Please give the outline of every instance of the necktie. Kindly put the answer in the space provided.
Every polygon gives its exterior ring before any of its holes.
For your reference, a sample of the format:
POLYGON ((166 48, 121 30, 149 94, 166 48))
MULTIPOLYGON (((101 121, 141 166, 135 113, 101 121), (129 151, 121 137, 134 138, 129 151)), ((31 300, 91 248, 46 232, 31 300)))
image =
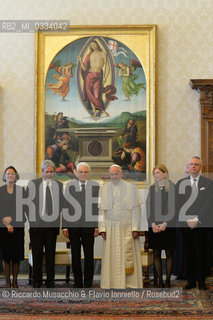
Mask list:
POLYGON ((46 200, 45 198, 46 202, 45 204, 46 214, 48 215, 52 215, 52 198, 50 189, 49 184, 47 184, 46 189, 46 200))
POLYGON ((82 212, 81 217, 79 221, 79 226, 82 227, 84 226, 85 220, 85 211, 86 207, 85 200, 85 185, 83 182, 81 185, 81 206, 82 212))
POLYGON ((85 193, 85 184, 83 182, 81 185, 81 192, 84 193, 85 193))
POLYGON ((196 193, 197 191, 197 179, 195 179, 197 178, 193 179, 192 190, 193 193, 196 193))

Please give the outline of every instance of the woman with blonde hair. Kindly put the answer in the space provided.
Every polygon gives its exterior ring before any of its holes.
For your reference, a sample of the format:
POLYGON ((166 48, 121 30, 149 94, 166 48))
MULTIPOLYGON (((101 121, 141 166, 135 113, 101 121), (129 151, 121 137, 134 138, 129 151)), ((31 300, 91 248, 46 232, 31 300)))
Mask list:
POLYGON ((161 164, 156 166, 155 166, 152 172, 155 181, 153 185, 150 186, 148 195, 146 203, 146 207, 147 219, 149 227, 148 236, 148 240, 149 248, 153 249, 154 257, 154 262, 155 270, 157 274, 159 281, 159 287, 164 287, 162 272, 162 264, 161 253, 164 249, 166 253, 166 280, 165 287, 170 288, 170 279, 172 271, 173 263, 173 253, 175 246, 176 239, 175 220, 175 186, 169 179, 169 174, 167 169, 165 165, 161 164))

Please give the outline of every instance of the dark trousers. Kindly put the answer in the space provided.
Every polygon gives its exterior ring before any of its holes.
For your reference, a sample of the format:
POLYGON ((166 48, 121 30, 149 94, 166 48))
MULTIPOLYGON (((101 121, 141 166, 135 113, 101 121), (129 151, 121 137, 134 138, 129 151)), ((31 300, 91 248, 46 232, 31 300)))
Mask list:
POLYGON ((176 247, 174 251, 174 257, 173 270, 173 274, 177 276, 178 277, 185 277, 186 275, 186 267, 184 250, 183 241, 183 235, 179 228, 177 228, 176 231, 176 247))
POLYGON ((42 281, 42 268, 43 252, 43 248, 45 248, 46 273, 47 279, 47 283, 49 282, 50 283, 54 281, 55 273, 55 258, 56 240, 57 234, 50 229, 45 228, 41 228, 34 233, 30 233, 30 239, 32 248, 33 262, 33 284, 40 285, 41 285, 42 281))
POLYGON ((88 287, 92 287, 94 270, 93 250, 94 248, 94 237, 93 232, 91 233, 84 232, 84 228, 80 228, 79 227, 78 232, 74 231, 73 232, 69 230, 69 236, 71 245, 72 263, 72 270, 73 270, 75 286, 78 287, 83 287, 83 283, 86 288, 88 287), (81 265, 81 245, 83 246, 84 256, 84 280, 83 282, 83 277, 81 265))
POLYGON ((199 282, 204 282, 207 274, 208 266, 207 260, 208 262, 207 250, 206 250, 209 245, 208 240, 208 230, 205 228, 198 228, 192 229, 186 228, 188 229, 183 230, 183 236, 187 262, 187 279, 189 283, 195 283, 196 279, 199 282))

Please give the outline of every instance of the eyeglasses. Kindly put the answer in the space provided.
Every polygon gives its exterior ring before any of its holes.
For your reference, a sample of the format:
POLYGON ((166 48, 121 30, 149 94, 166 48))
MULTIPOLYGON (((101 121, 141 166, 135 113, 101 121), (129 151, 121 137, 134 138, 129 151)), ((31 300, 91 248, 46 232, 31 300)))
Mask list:
POLYGON ((85 174, 89 172, 87 171, 79 171, 79 173, 84 173, 85 174))

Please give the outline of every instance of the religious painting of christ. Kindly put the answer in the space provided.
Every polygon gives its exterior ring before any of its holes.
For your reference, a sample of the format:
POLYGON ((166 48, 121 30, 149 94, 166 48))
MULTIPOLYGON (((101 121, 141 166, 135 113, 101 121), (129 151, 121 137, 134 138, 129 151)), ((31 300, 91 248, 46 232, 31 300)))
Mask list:
POLYGON ((91 37, 86 43, 82 49, 78 57, 78 64, 76 69, 77 81, 77 85, 80 97, 85 107, 94 119, 100 117, 102 113, 107 117, 111 116, 106 110, 110 102, 118 98, 112 93, 116 93, 115 82, 115 63, 112 55, 106 43, 102 37, 91 37))
POLYGON ((37 143, 37 163, 41 163, 45 158, 53 160, 56 165, 56 174, 60 175, 60 179, 64 180, 76 177, 76 165, 81 161, 89 162, 94 172, 100 172, 99 177, 104 176, 110 165, 114 163, 119 164, 123 169, 127 178, 147 183, 150 174, 149 172, 154 160, 155 130, 154 126, 155 108, 155 27, 118 27, 112 28, 107 26, 98 28, 89 27, 90 31, 87 36, 87 29, 79 27, 70 28, 70 32, 59 34, 44 33, 38 34, 37 49, 38 54, 37 77, 38 81, 37 92, 38 139, 45 142, 41 146, 37 143))

